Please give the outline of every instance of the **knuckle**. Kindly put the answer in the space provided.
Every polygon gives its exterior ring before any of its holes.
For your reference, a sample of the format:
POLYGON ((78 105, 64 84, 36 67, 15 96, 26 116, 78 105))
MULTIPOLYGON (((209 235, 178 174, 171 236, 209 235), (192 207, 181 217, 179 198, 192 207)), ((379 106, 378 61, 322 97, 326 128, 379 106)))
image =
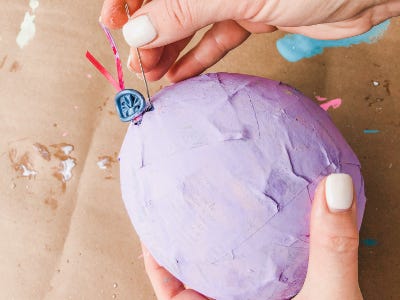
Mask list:
POLYGON ((273 9, 277 4, 280 1, 276 0, 271 0, 267 1, 263 0, 256 0, 254 1, 243 1, 239 2, 236 8, 237 16, 245 20, 257 20, 264 11, 267 8, 272 7, 271 11, 273 11, 273 9))
POLYGON ((205 70, 206 69, 210 66, 208 62, 207 64, 207 60, 209 60, 209 58, 201 57, 200 56, 196 51, 193 56, 193 58, 194 60, 201 70, 205 70))
POLYGON ((229 51, 228 42, 225 38, 214 34, 212 39, 213 47, 214 47, 221 53, 225 53, 229 51))
POLYGON ((328 250, 333 252, 342 253, 353 252, 358 250, 359 243, 359 239, 358 236, 343 236, 333 235, 335 236, 330 236, 326 237, 323 241, 323 246, 328 250))
POLYGON ((186 0, 169 0, 165 1, 165 9, 168 16, 173 20, 174 20, 177 25, 180 29, 184 29, 188 27, 192 23, 193 19, 193 13, 191 7, 190 1, 186 0))

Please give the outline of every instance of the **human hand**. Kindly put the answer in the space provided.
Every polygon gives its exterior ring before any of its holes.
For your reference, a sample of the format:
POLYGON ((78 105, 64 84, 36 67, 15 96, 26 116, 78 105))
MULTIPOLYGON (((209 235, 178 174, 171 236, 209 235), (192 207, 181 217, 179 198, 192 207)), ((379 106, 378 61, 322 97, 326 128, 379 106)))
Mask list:
MULTIPOLYGON (((126 0, 130 11, 133 15, 124 29, 124 36, 131 47, 141 47, 141 53, 143 66, 146 73, 146 78, 150 80, 159 80, 165 73, 170 81, 175 82, 198 74, 214 64, 230 51, 245 41, 251 33, 271 32, 280 29, 288 32, 299 33, 318 39, 337 39, 356 35, 367 31, 373 26, 389 18, 400 14, 400 0, 365 0, 361 1, 341 0, 313 0, 303 1, 287 0, 283 1, 271 0, 244 0, 240 1, 224 0, 203 1, 199 0, 154 0, 141 7, 145 0, 126 0), (195 33, 200 29, 210 24, 214 24, 205 34, 196 46, 178 60, 179 53, 185 48, 195 33)), ((121 28, 128 20, 124 6, 126 1, 118 0, 105 0, 101 15, 103 23, 110 28, 121 28)), ((132 48, 128 65, 135 73, 140 71, 139 62, 132 48)))
POLYGON ((145 267, 147 273, 155 292, 156 296, 158 300, 207 300, 210 299, 191 289, 187 289, 182 282, 181 282, 170 273, 164 268, 159 265, 152 256, 147 249, 143 243, 142 248, 145 267))
MULTIPOLYGON (((308 269, 304 285, 298 295, 292 299, 299 300, 312 300, 316 299, 333 300, 341 299, 352 300, 358 300, 362 298, 358 282, 358 242, 356 198, 353 188, 351 177, 346 174, 334 174, 322 180, 315 192, 311 213, 310 232, 310 252, 308 269)), ((209 299, 191 289, 186 289, 182 283, 156 262, 146 248, 142 244, 145 267, 158 299, 163 300, 204 300, 209 299)))

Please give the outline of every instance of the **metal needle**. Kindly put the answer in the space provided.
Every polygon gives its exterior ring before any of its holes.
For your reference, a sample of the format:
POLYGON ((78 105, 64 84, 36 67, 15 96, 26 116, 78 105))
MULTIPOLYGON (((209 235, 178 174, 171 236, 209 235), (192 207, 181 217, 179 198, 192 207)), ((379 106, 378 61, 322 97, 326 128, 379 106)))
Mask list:
MULTIPOLYGON (((142 64, 142 62, 140 52, 138 48, 136 48, 136 51, 140 67, 142 75, 145 85, 147 95, 149 103, 150 105, 151 103, 151 99, 148 84, 145 74, 142 64)), ((127 3, 125 3, 125 7, 126 13, 128 17, 128 19, 130 19, 130 15, 129 8, 127 3)))
POLYGON ((146 91, 149 103, 151 103, 150 93, 149 90, 148 85, 144 71, 142 64, 141 57, 140 53, 138 48, 136 48, 136 51, 138 58, 141 70, 141 71, 144 81, 146 89, 146 91))

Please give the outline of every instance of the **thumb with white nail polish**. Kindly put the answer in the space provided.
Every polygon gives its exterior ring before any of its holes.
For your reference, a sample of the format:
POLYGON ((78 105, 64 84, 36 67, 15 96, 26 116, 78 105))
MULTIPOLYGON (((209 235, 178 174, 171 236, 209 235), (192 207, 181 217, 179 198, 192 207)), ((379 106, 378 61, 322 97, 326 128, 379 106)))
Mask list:
POLYGON ((335 212, 344 211, 348 210, 351 206, 353 201, 353 185, 351 176, 347 174, 332 174, 326 178, 325 191, 327 204, 331 212, 335 212))
POLYGON ((152 41, 158 35, 155 28, 147 15, 142 15, 135 18, 131 19, 124 25, 122 30, 124 38, 129 45, 136 48, 144 45, 152 41))
POLYGON ((310 225, 310 249, 308 270, 305 282, 301 292, 293 299, 322 299, 327 300, 346 299, 350 300, 362 298, 358 282, 358 249, 359 239, 357 225, 357 221, 356 198, 353 189, 352 177, 347 174, 332 174, 321 181, 316 190, 312 206, 310 225))

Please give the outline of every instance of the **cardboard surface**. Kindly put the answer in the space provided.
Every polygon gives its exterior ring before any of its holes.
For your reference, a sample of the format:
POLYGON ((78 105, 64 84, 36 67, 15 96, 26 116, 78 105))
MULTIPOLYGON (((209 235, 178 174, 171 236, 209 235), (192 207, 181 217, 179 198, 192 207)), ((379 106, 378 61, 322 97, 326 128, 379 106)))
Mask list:
MULTIPOLYGON (((18 2, 3 0, 0 15, 0 131, 2 135, 0 142, 0 271, 3 275, 0 284, 3 299, 155 299, 154 294, 144 272, 139 242, 126 213, 120 196, 117 157, 127 126, 119 121, 113 107, 114 88, 89 64, 84 55, 88 48, 111 72, 115 70, 112 53, 97 21, 101 5, 82 1, 59 3, 43 0, 35 11, 36 35, 22 50, 15 41, 26 12, 30 10, 28 1, 18 2), (76 162, 71 178, 63 188, 59 171, 60 164, 68 158, 76 162), (102 169, 96 164, 106 158, 106 169, 102 169), (68 153, 66 145, 73 145, 73 151, 68 153), (23 177, 33 170, 38 174, 23 177)), ((312 98, 317 95, 330 99, 341 98, 343 102, 340 108, 330 111, 333 119, 361 160, 368 199, 364 222, 361 232, 360 259, 360 282, 365 299, 396 299, 400 294, 399 252, 400 244, 399 234, 400 216, 399 198, 400 138, 400 58, 397 53, 400 43, 400 18, 392 19, 388 30, 379 42, 344 48, 326 49, 323 55, 295 63, 286 62, 276 50, 275 42, 283 33, 252 36, 245 44, 228 55, 209 71, 224 71, 245 73, 287 82, 312 98), (379 134, 365 134, 364 129, 379 129, 379 134), (373 86, 372 81, 380 82, 378 86, 373 86)), ((143 91, 143 83, 125 70, 126 85, 143 91)), ((129 54, 120 33, 114 32, 123 60, 129 54)), ((155 93, 166 81, 151 83, 151 92, 155 93)))

